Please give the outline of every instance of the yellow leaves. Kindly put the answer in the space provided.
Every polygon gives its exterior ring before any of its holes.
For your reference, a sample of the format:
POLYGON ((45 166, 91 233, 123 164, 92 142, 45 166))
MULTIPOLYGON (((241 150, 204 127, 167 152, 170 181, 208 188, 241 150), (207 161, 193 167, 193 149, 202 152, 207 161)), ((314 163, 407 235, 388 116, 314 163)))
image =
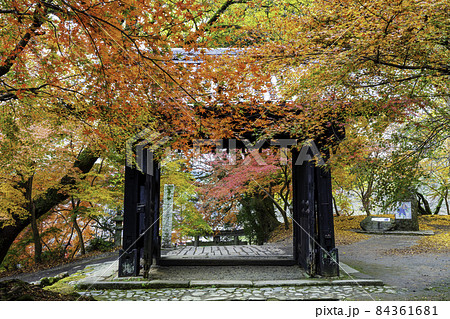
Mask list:
MULTIPOLYGON (((446 18, 444 12, 448 11, 448 3, 440 2, 440 11, 432 8, 436 5, 431 2, 418 1, 402 2, 400 7, 395 2, 373 1, 315 1, 308 8, 309 12, 299 24, 303 25, 309 32, 299 32, 290 39, 291 43, 301 46, 302 57, 298 58, 299 63, 304 63, 305 68, 323 68, 326 72, 326 76, 320 77, 319 73, 305 73, 305 78, 311 81, 308 87, 314 88, 314 83, 318 86, 324 88, 335 87, 340 83, 346 84, 349 89, 380 76, 390 76, 389 81, 394 81, 415 73, 406 70, 402 72, 402 64, 413 68, 422 65, 432 66, 439 68, 439 61, 449 60, 444 50, 436 48, 436 39, 441 38, 435 33, 446 29, 443 22, 446 18), (364 70, 370 72, 364 81, 357 81, 356 75, 364 70), (439 28, 433 30, 435 22, 439 24, 439 28), (312 63, 305 62, 310 55, 312 63)), ((286 56, 285 60, 276 60, 287 65, 293 61, 286 56)), ((304 86, 305 81, 297 83, 299 93, 304 86)), ((432 78, 437 75, 430 72, 432 78)), ((362 89, 358 93, 362 96, 362 89)))
POLYGON ((23 207, 26 203, 24 194, 21 190, 17 189, 10 183, 3 180, 0 184, 0 225, 6 226, 14 224, 14 219, 18 217, 18 219, 25 218, 28 216, 28 212, 23 207))
POLYGON ((432 250, 437 250, 437 252, 450 252, 450 233, 448 232, 444 232, 446 233, 437 234, 433 236, 422 238, 420 241, 419 246, 421 249, 432 250))
POLYGON ((370 237, 364 234, 357 233, 351 230, 360 229, 360 222, 367 216, 363 215, 358 216, 340 216, 334 217, 335 239, 337 246, 350 244, 367 239, 370 237))
POLYGON ((450 228, 450 216, 448 215, 425 215, 423 216, 419 216, 419 220, 420 228, 421 229, 426 226, 430 226, 437 229, 444 227, 447 229, 450 228))
POLYGON ((345 230, 360 229, 360 224, 359 224, 363 219, 367 217, 366 215, 357 215, 353 216, 336 216, 334 217, 334 221, 335 231, 345 230))
POLYGON ((365 240, 369 238, 369 236, 364 234, 358 233, 351 231, 342 230, 338 230, 336 231, 335 232, 335 242, 336 246, 348 245, 357 242, 365 240))
POLYGON ((422 254, 420 253, 448 254, 450 251, 450 234, 448 231, 443 233, 439 233, 431 236, 425 236, 419 240, 417 244, 413 246, 408 248, 398 249, 392 249, 387 251, 386 254, 390 255, 395 254, 422 254))
POLYGON ((278 226, 271 234, 269 239, 268 240, 269 243, 273 243, 283 241, 292 237, 293 231, 293 226, 291 218, 290 220, 289 227, 286 231, 285 226, 284 222, 278 226))
POLYGON ((408 248, 394 249, 389 250, 385 253, 389 255, 396 254, 416 254, 427 253, 448 254, 450 251, 450 215, 426 215, 422 216, 419 216, 419 230, 433 230, 435 234, 430 236, 424 236, 419 239, 418 243, 408 248))

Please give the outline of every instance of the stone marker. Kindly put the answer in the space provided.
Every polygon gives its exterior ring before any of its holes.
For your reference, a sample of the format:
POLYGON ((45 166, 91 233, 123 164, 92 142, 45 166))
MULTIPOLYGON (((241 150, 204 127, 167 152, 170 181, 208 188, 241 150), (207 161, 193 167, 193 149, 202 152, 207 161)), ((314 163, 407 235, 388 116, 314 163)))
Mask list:
POLYGON ((406 198, 399 202, 396 214, 395 215, 395 220, 396 230, 405 231, 415 231, 419 230, 418 217, 418 205, 417 200, 413 194, 410 198, 406 198))
POLYGON ((114 246, 117 247, 121 247, 122 245, 122 241, 123 221, 123 216, 120 212, 112 219, 115 223, 114 231, 115 229, 114 236, 114 246))
POLYGON ((171 248, 172 246, 171 239, 172 241, 172 218, 173 208, 174 188, 174 184, 165 184, 164 187, 163 208, 162 231, 162 248, 171 248))
POLYGON ((367 216, 365 219, 360 222, 360 225, 363 230, 368 231, 384 231, 393 230, 395 227, 395 222, 393 219, 389 218, 384 218, 371 216, 367 216))

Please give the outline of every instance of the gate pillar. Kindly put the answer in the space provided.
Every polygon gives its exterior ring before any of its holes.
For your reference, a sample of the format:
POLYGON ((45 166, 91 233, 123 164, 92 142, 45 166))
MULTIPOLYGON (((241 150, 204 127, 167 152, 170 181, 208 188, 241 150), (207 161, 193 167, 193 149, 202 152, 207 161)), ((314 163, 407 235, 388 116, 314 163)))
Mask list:
POLYGON ((308 158, 314 158, 313 151, 307 146, 303 146, 308 148, 307 152, 303 152, 293 149, 292 154, 293 210, 293 243, 294 258, 307 272, 311 276, 321 275, 324 276, 336 276, 339 274, 338 262, 338 253, 335 247, 333 219, 332 202, 331 173, 324 167, 317 166, 313 160, 306 160, 306 153, 308 158))
POLYGON ((293 150, 292 170, 293 192, 293 229, 294 259, 311 275, 315 275, 315 245, 316 235, 315 226, 316 222, 314 205, 315 203, 314 180, 314 168, 311 162, 305 161, 300 165, 296 165, 299 154, 298 150, 293 150))
POLYGON ((160 171, 158 163, 153 158, 152 152, 148 149, 144 149, 142 155, 141 170, 136 167, 125 167, 124 215, 123 238, 123 250, 120 251, 119 266, 119 277, 134 276, 138 276, 141 268, 140 263, 142 257, 144 261, 144 275, 147 275, 150 267, 154 261, 158 262, 160 257, 159 218, 160 171))
POLYGON ((147 232, 145 233, 144 242, 145 240, 144 249, 144 278, 148 278, 149 271, 152 264, 158 265, 161 257, 161 236, 159 235, 160 215, 160 172, 159 163, 153 160, 152 170, 151 175, 147 175, 148 203, 148 210, 146 213, 147 218, 146 223, 147 232))
POLYGON ((315 166, 315 171, 316 197, 317 234, 318 242, 317 253, 317 273, 323 276, 339 276, 339 264, 338 251, 335 246, 334 223, 333 217, 332 194, 331 172, 327 168, 315 166))

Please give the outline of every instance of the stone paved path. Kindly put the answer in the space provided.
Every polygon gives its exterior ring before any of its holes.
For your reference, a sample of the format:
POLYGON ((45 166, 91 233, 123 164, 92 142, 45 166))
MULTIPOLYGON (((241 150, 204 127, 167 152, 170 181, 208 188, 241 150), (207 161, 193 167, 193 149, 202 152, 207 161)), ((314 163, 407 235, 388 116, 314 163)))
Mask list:
POLYGON ((182 258, 216 258, 239 257, 251 257, 282 256, 286 256, 287 252, 279 247, 250 245, 231 245, 229 246, 211 246, 195 247, 191 246, 181 247, 167 252, 162 256, 174 256, 182 258))
POLYGON ((143 301, 233 301, 274 300, 292 300, 290 301, 302 300, 377 300, 377 294, 389 295, 393 295, 397 293, 394 289, 385 286, 379 287, 336 286, 335 286, 312 286, 308 287, 274 287, 252 288, 193 288, 165 289, 151 290, 147 289, 129 290, 105 290, 83 291, 78 293, 85 295, 90 295, 99 300, 110 301, 120 301, 124 300, 143 301))

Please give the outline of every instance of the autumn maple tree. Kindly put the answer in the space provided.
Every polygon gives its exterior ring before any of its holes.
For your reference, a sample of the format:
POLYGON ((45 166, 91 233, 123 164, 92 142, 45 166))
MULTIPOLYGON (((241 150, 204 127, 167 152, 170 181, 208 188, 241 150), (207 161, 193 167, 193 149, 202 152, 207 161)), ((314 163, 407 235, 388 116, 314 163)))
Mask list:
MULTIPOLYGON (((181 3, 168 8, 162 3, 150 2, 139 7, 132 6, 134 2, 112 2, 107 5, 98 2, 52 1, 1 1, 0 14, 2 27, 0 37, 0 75, 1 79, 0 94, 2 113, 2 148, 12 155, 4 158, 12 160, 18 157, 24 163, 26 158, 21 158, 24 145, 36 143, 36 147, 53 149, 57 145, 49 146, 39 141, 13 136, 19 122, 29 118, 36 130, 44 131, 48 126, 52 134, 62 134, 65 129, 78 125, 79 129, 71 133, 78 138, 78 153, 72 159, 51 157, 54 162, 47 163, 49 170, 52 164, 67 169, 60 174, 52 175, 53 179, 33 200, 33 210, 38 218, 69 197, 70 186, 75 184, 78 178, 75 174, 88 173, 107 144, 115 138, 118 146, 126 139, 123 126, 138 122, 152 123, 146 110, 158 97, 155 91, 149 101, 148 88, 158 84, 155 79, 165 72, 155 61, 154 55, 166 50, 170 41, 160 39, 168 36, 172 27, 178 30, 178 34, 183 31, 179 21, 184 21, 186 10, 181 3), (136 19, 146 10, 148 21, 138 27, 136 19), (18 145, 19 151, 13 154, 13 141, 18 145), (144 45, 145 52, 140 51, 144 45)), ((8 165, 4 166, 5 177, 14 182, 2 186, 2 216, 0 234, 0 261, 4 257, 13 240, 30 221, 30 215, 26 213, 30 200, 22 196, 20 175, 26 180, 32 172, 32 161, 23 164, 22 172, 8 165)))
POLYGON ((277 214, 281 217, 287 230, 291 221, 290 209, 291 201, 290 161, 281 161, 279 152, 275 150, 265 149, 262 153, 234 150, 235 154, 225 153, 210 153, 199 160, 202 173, 199 175, 197 183, 199 199, 199 208, 206 221, 215 229, 222 227, 243 227, 249 237, 260 243, 265 242, 271 232, 280 224, 277 214))
MULTIPOLYGON (((1 59, 0 66, 0 101, 3 108, 13 110, 10 118, 2 117, 2 142, 7 147, 9 135, 4 124, 19 121, 32 111, 41 118, 49 118, 54 132, 76 123, 81 129, 76 135, 84 144, 75 159, 64 163, 69 172, 54 177, 53 183, 33 199, 36 219, 48 212, 56 205, 69 199, 69 190, 77 180, 72 171, 84 174, 90 171, 99 156, 104 156, 104 149, 121 150, 126 139, 146 127, 152 127, 156 130, 164 129, 164 124, 169 123, 171 133, 175 127, 182 127, 185 134, 199 134, 202 126, 198 119, 199 109, 191 105, 200 105, 198 86, 189 87, 190 69, 172 63, 173 56, 171 51, 173 47, 196 48, 213 41, 207 34, 215 32, 214 27, 219 18, 235 1, 229 1, 219 6, 193 1, 166 2, 162 1, 114 1, 106 3, 95 1, 82 2, 58 0, 54 1, 25 0, 21 1, 1 1, 0 12, 1 23, 0 44, 1 59)), ((0 260, 4 257, 12 241, 30 221, 30 216, 9 211, 3 213, 1 229, 0 260)), ((23 212, 27 204, 16 189, 21 187, 17 184, 8 190, 10 203, 17 212, 23 212)), ((13 176, 16 171, 9 171, 13 176)))
MULTIPOLYGON (((70 198, 70 190, 82 175, 90 171, 98 159, 113 151, 123 154, 126 140, 147 127, 171 138, 173 148, 187 149, 194 138, 252 138, 256 137, 329 138, 323 145, 339 140, 348 118, 363 117, 396 121, 412 111, 427 106, 448 93, 448 16, 448 3, 444 1, 360 1, 353 0, 315 1, 251 1, 225 0, 215 3, 191 0, 169 1, 144 0, 140 1, 0 0, 0 107, 14 111, 8 116, 2 115, 1 143, 7 150, 10 137, 6 128, 34 112, 32 119, 47 118, 55 135, 63 128, 77 127, 76 136, 80 143, 76 156, 65 162, 66 171, 53 178, 51 185, 33 199, 37 218, 70 198), (218 55, 210 55, 208 49, 223 48, 218 55), (177 56, 175 48, 183 48, 177 56)), ((12 241, 31 220, 26 208, 27 199, 21 193, 19 184, 11 185, 1 193, 8 193, 9 203, 17 212, 1 213, 9 218, 0 220, 0 261, 4 257, 12 241)), ((18 172, 5 170, 14 180, 18 172)))

